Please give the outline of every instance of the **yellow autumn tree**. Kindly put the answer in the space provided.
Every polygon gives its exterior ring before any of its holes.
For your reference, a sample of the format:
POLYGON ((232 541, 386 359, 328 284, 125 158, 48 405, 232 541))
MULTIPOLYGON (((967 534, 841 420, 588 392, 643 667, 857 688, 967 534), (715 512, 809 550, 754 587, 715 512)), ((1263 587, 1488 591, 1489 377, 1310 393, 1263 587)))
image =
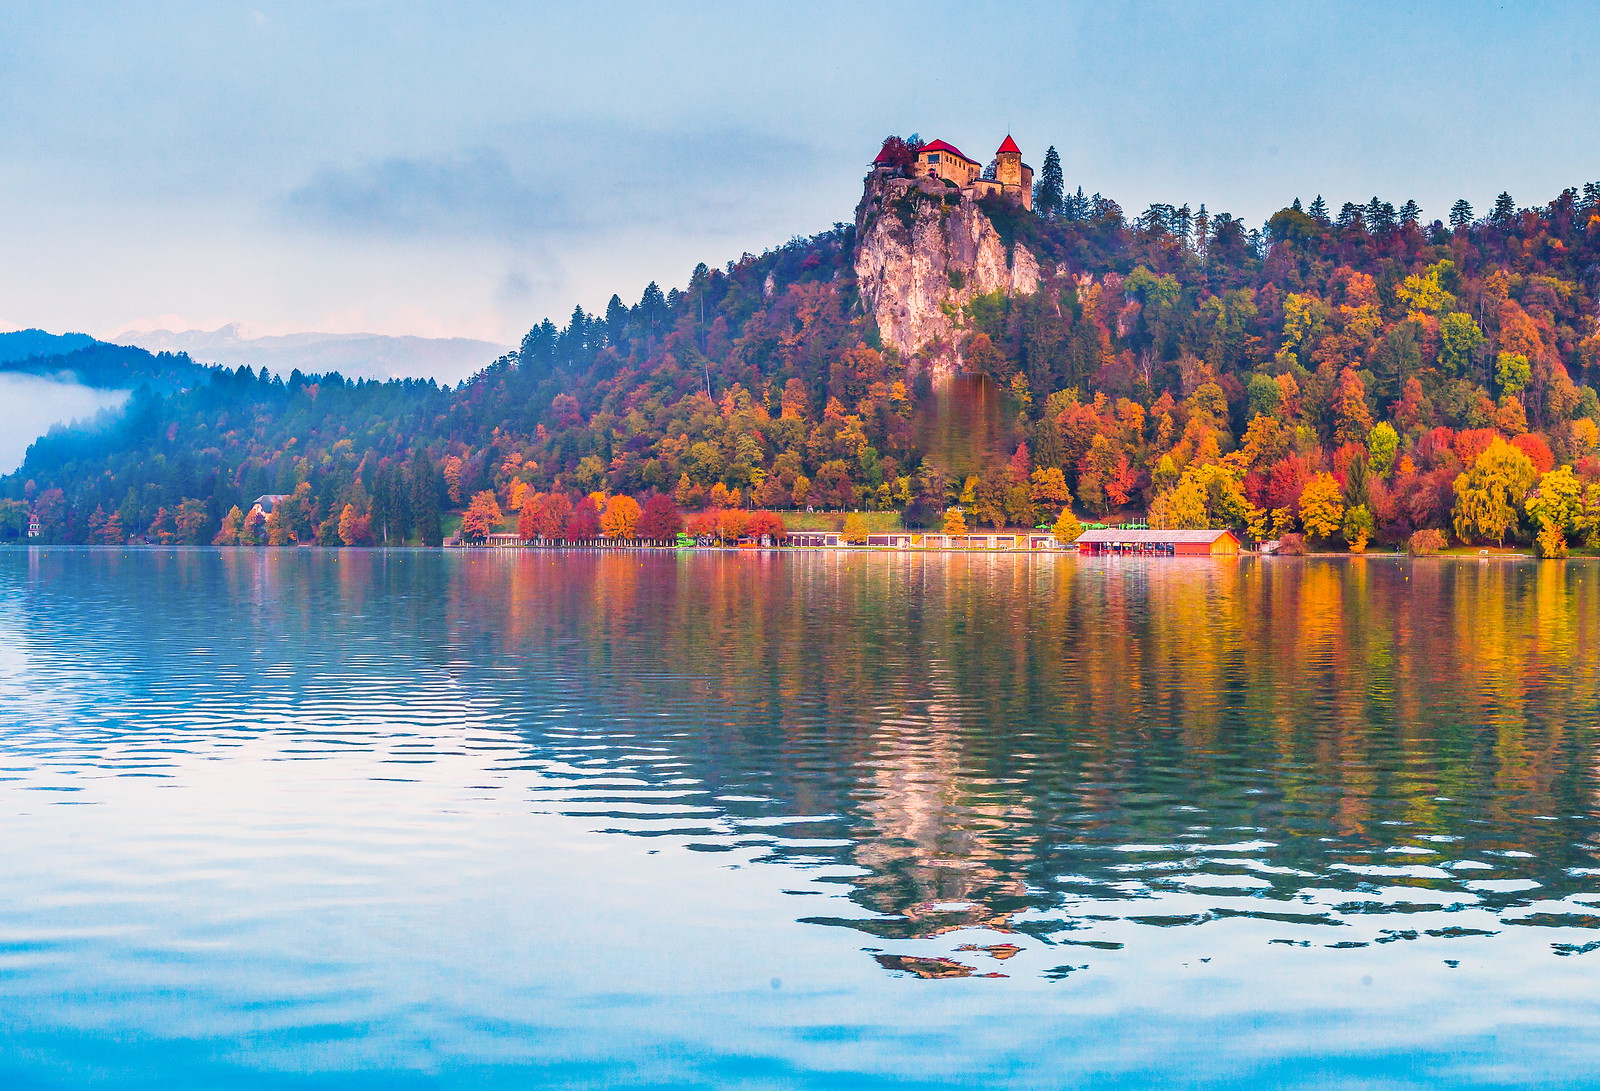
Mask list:
POLYGON ((284 504, 280 502, 274 506, 274 510, 267 518, 265 527, 267 545, 272 546, 285 546, 291 544, 294 540, 292 529, 284 508, 284 504))
POLYGON ((958 508, 951 508, 944 515, 942 531, 948 535, 963 535, 967 534, 967 528, 962 510, 958 508))
POLYGON ((1083 526, 1073 512, 1071 506, 1063 508, 1053 528, 1053 535, 1058 543, 1062 545, 1069 545, 1076 541, 1083 533, 1083 526))
POLYGON ((1518 523, 1525 496, 1537 478, 1536 468, 1526 454, 1497 435, 1468 470, 1457 476, 1454 483, 1455 503, 1453 518, 1456 535, 1464 541, 1492 538, 1499 544, 1518 523))
POLYGON ((1583 504, 1584 488, 1570 466, 1564 465, 1544 474, 1539 480, 1537 490, 1527 499, 1526 508, 1538 529, 1535 544, 1540 557, 1555 559, 1567 556, 1568 536, 1578 531, 1583 504))
POLYGON ((1365 505, 1354 505, 1345 512, 1342 524, 1342 530, 1350 553, 1355 554, 1364 553, 1374 529, 1374 521, 1371 513, 1365 505))
POLYGON ((613 540, 630 540, 634 538, 641 511, 639 504, 631 496, 616 494, 608 499, 601 516, 601 529, 604 537, 613 540))
POLYGON ((1059 467, 1038 468, 1032 472, 1030 480, 1030 495, 1035 504, 1043 506, 1051 506, 1070 503, 1072 496, 1062 471, 1059 467))
POLYGON ((1299 504, 1301 521, 1307 533, 1315 538, 1326 539, 1340 531, 1344 515, 1344 506, 1337 480, 1330 473, 1324 472, 1317 475, 1303 488, 1299 504))
POLYGON ((230 509, 212 543, 214 545, 225 546, 238 545, 245 518, 243 512, 237 505, 230 509))
POLYGON ((859 513, 851 513, 845 517, 842 533, 842 537, 845 542, 854 545, 866 544, 868 536, 868 529, 865 521, 859 513))

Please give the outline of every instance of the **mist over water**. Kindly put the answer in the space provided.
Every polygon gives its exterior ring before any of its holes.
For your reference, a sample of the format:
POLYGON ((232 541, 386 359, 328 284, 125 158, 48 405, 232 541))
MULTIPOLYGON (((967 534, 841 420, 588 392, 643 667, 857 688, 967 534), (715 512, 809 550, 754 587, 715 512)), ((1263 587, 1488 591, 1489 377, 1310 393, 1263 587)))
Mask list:
POLYGON ((55 425, 90 419, 101 410, 118 406, 127 400, 128 391, 107 391, 68 381, 61 381, 30 375, 0 374, 0 473, 9 473, 21 465, 29 445, 55 425))
POLYGON ((72 1086, 89 1066, 102 1086, 282 1086, 651 1085, 684 1086, 1523 1086, 1583 1082, 1597 1060, 1600 856, 1596 753, 1600 569, 1592 565, 1389 559, 1132 561, 1063 557, 74 549, 0 550, 0 710, 0 1081, 7 1086, 72 1086))

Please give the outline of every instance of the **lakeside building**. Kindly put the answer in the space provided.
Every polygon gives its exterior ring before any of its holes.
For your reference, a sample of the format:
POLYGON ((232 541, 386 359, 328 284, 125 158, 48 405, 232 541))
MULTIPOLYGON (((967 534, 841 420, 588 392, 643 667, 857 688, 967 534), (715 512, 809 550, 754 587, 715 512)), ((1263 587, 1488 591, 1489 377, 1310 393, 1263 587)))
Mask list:
POLYGON ((290 498, 288 494, 264 494, 256 498, 247 515, 252 515, 258 512, 263 516, 270 516, 277 504, 290 498))
POLYGON ((1093 556, 1122 555, 1151 556, 1203 556, 1236 555, 1241 551, 1240 542, 1230 529, 1183 530, 1130 530, 1107 528, 1087 531, 1075 540, 1080 555, 1093 556))

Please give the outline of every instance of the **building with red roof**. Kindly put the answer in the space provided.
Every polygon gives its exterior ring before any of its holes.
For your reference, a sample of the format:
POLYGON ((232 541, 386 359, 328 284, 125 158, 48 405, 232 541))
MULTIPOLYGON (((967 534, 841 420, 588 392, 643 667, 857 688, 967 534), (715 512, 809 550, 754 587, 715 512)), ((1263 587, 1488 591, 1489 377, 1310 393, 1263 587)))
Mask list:
MULTIPOLYGON (((1026 209, 1032 209, 1033 169, 1022 162, 1020 149, 1009 133, 997 150, 994 162, 988 170, 947 141, 937 139, 917 147, 914 169, 910 172, 916 177, 942 179, 949 186, 958 190, 966 197, 997 196, 1014 201, 1026 209)), ((889 155, 887 145, 873 165, 874 169, 899 172, 901 168, 889 155)))

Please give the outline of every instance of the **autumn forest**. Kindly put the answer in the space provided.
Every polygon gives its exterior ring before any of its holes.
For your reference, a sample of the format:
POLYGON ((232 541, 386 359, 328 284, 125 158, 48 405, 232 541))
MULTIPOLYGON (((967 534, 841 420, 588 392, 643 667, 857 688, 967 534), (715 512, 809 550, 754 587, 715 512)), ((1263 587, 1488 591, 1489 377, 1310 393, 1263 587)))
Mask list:
POLYGON ((518 347, 457 387, 210 368, 183 388, 139 389, 124 409, 90 429, 57 431, 33 444, 21 469, 0 481, 0 538, 21 538, 31 514, 46 542, 438 544, 460 512, 468 538, 501 530, 544 539, 668 539, 683 529, 711 538, 782 532, 785 511, 892 512, 908 527, 1061 525, 1139 520, 1166 527, 1231 526, 1248 538, 1330 550, 1518 543, 1555 557, 1600 540, 1600 183, 1565 190, 1529 208, 1504 195, 1481 214, 1462 200, 1436 216, 1413 203, 1293 201, 1257 229, 1205 207, 1155 205, 1134 216, 1105 196, 1067 191, 1052 148, 1031 210, 984 202, 1007 247, 1027 246, 1045 274, 1037 294, 980 296, 959 315, 965 373, 944 383, 882 343, 854 282, 855 225, 843 225, 719 267, 697 266, 684 286, 535 325, 518 347), (981 405, 986 420, 955 450, 933 424, 953 406, 981 405), (270 516, 248 512, 261 494, 285 496, 270 516))

